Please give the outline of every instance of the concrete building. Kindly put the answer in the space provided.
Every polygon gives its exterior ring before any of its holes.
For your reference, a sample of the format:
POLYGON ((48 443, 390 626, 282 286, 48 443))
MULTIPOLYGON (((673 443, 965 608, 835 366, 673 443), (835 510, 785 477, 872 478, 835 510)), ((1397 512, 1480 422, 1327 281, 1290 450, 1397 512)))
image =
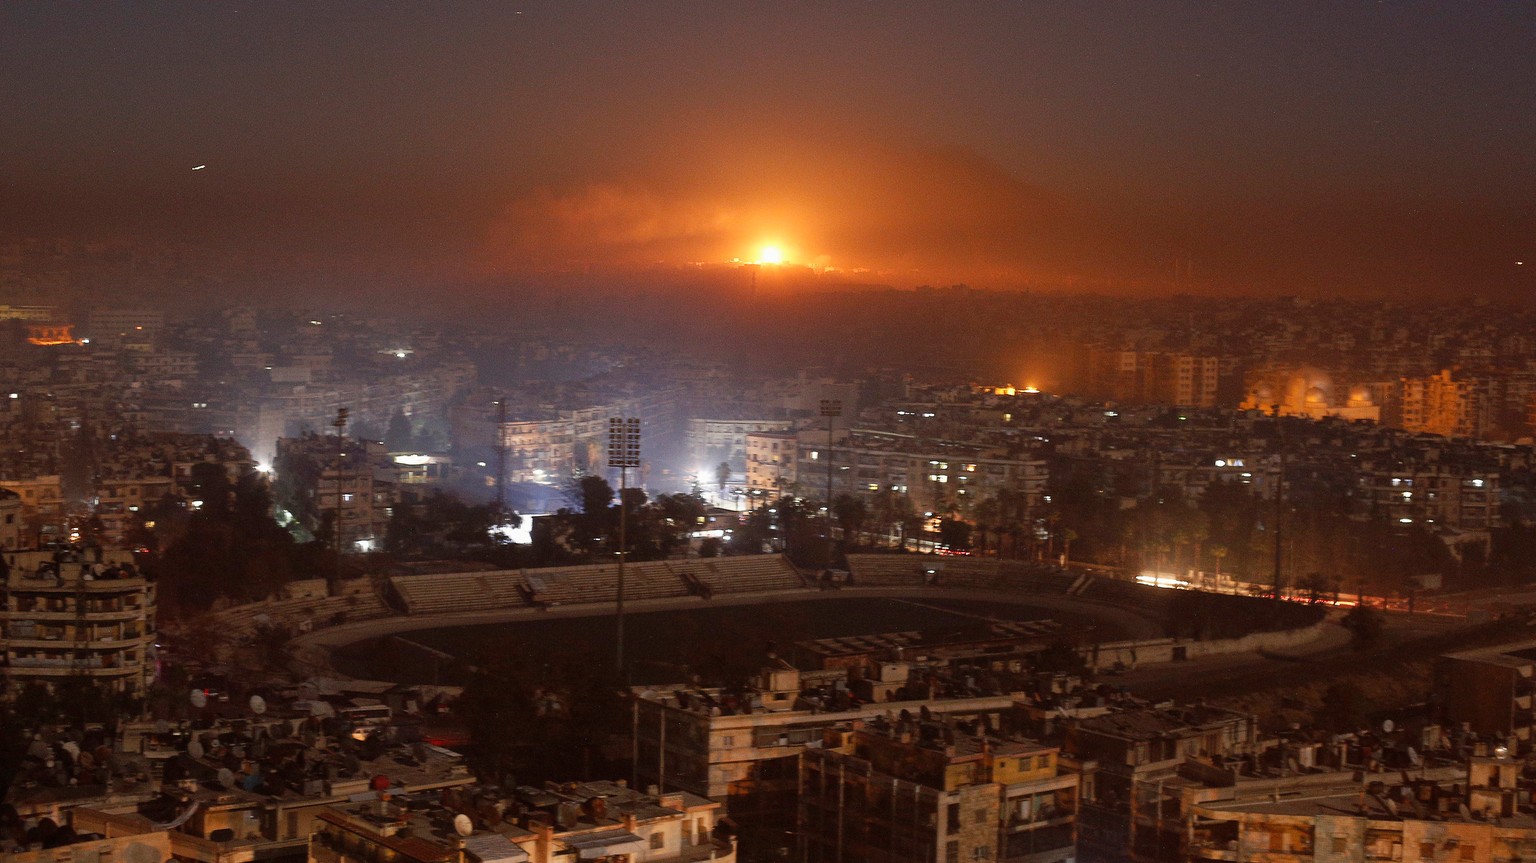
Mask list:
POLYGON ((166 327, 165 311, 146 308, 95 308, 88 313, 82 334, 96 342, 113 343, 155 338, 166 327))
POLYGON ((1471 465, 1465 466, 1447 463, 1438 463, 1388 468, 1362 469, 1358 477, 1356 498, 1366 515, 1401 524, 1424 522, 1464 531, 1488 531, 1500 524, 1500 474, 1471 465))
POLYGON ((1405 377, 1401 379, 1400 410, 1400 426, 1406 430, 1455 437, 1481 438, 1491 424, 1486 402, 1475 380, 1455 375, 1449 370, 1443 370, 1437 374, 1424 377, 1405 377))
POLYGON ((1158 859, 1191 861, 1268 861, 1272 863, 1357 863, 1361 861, 1421 861, 1425 863, 1504 863, 1526 859, 1536 852, 1536 820, 1527 802, 1529 790, 1520 776, 1520 763, 1509 758, 1474 757, 1466 767, 1415 772, 1415 777, 1403 782, 1391 774, 1354 781, 1345 773, 1248 783, 1246 787, 1207 790, 1182 803, 1170 800, 1158 806, 1170 836, 1183 836, 1182 851, 1167 853, 1158 859))
POLYGON ((25 535, 22 503, 19 494, 0 487, 0 552, 17 550, 22 547, 22 542, 25 535))
POLYGON ((821 498, 830 475, 831 496, 847 495, 867 499, 887 489, 906 496, 920 512, 939 514, 952 511, 965 515, 975 504, 1006 491, 1023 495, 1028 510, 1041 505, 1049 476, 1046 460, 1012 452, 1006 448, 944 441, 917 440, 905 435, 856 430, 829 449, 824 440, 817 444, 813 433, 801 433, 793 463, 797 469, 794 477, 805 495, 821 498))
POLYGON ((376 861, 407 863, 549 863, 578 860, 608 860, 635 863, 688 863, 736 860, 734 841, 717 833, 719 804, 684 792, 644 794, 615 782, 585 782, 536 788, 524 786, 505 796, 491 789, 463 789, 440 795, 380 795, 378 799, 325 809, 318 816, 309 858, 312 863, 360 863, 376 861))
MULTIPOLYGON (((843 709, 824 710, 800 701, 802 673, 785 668, 765 672, 758 682, 758 693, 742 704, 718 691, 673 690, 644 692, 635 700, 636 770, 642 782, 655 782, 665 789, 681 789, 725 803, 728 814, 767 837, 791 827, 796 817, 798 758, 808 745, 820 745, 823 730, 891 713, 927 711, 934 716, 975 720, 985 716, 996 725, 1014 703, 1008 695, 949 699, 868 703, 843 709)), ((830 677, 846 677, 845 669, 832 672, 830 677)))
POLYGON ((712 480, 716 466, 722 462, 729 463, 733 472, 745 471, 748 455, 748 438, 752 433, 781 431, 787 428, 788 422, 778 419, 750 419, 690 418, 686 423, 685 445, 694 465, 700 472, 700 483, 709 484, 712 480))
POLYGON ((1432 707, 1436 719, 1451 727, 1466 727, 1474 733, 1492 735, 1512 741, 1521 753, 1530 750, 1536 725, 1536 659, 1536 640, 1447 654, 1438 658, 1435 665, 1432 707))
POLYGON ((7 698, 32 682, 50 687, 66 679, 86 679, 105 691, 127 695, 143 694, 154 676, 153 648, 156 624, 156 592, 154 583, 139 576, 131 566, 69 553, 21 552, 5 556, 10 570, 0 614, 0 648, 3 652, 7 698))
POLYGON ((856 863, 860 861, 966 861, 989 860, 1043 863, 1072 860, 1075 855, 1074 826, 1080 775, 1061 768, 1058 748, 1024 740, 1012 740, 958 731, 947 723, 915 720, 892 722, 880 721, 826 733, 822 748, 805 750, 802 756, 798 832, 801 859, 810 863, 856 863))
POLYGON ((1096 762, 1090 780, 1085 778, 1084 797, 1078 817, 1078 843, 1081 858, 1092 860, 1159 859, 1164 839, 1148 827, 1149 813, 1142 804, 1147 789, 1178 781, 1181 770, 1234 756, 1259 752, 1258 719, 1254 715, 1205 706, 1181 708, 1129 710, 1081 719, 1067 726, 1064 749, 1084 762, 1096 762))
POLYGON ((748 494, 755 498, 763 498, 781 494, 794 480, 796 473, 797 438, 795 434, 786 432, 754 432, 745 435, 745 459, 748 494))
POLYGON ((399 499, 399 470, 381 443, 345 438, 338 449, 337 436, 306 435, 302 437, 279 439, 276 466, 279 504, 285 506, 313 532, 325 524, 338 525, 342 550, 347 552, 370 551, 381 547, 393 510, 399 499))

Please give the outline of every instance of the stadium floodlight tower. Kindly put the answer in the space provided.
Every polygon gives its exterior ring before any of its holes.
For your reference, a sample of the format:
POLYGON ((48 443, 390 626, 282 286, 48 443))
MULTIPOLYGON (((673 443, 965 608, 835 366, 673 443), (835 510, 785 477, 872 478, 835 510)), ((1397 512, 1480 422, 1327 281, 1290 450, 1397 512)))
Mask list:
POLYGON ((616 597, 616 671, 622 679, 624 672, 624 621, 625 565, 627 554, 627 509, 626 494, 628 469, 640 467, 640 422, 638 418, 610 417, 609 424, 608 467, 619 467, 621 473, 619 555, 616 597))

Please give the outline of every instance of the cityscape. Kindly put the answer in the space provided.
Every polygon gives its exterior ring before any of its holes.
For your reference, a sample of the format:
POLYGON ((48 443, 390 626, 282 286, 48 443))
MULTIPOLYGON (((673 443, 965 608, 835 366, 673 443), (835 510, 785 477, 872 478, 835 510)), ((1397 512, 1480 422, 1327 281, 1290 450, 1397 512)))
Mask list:
POLYGON ((0 108, 18 123, 0 157, 0 858, 9 863, 1516 863, 1536 856, 1536 165, 1535 8, 1517 4, 752 4, 216 3, 0 7, 0 108))

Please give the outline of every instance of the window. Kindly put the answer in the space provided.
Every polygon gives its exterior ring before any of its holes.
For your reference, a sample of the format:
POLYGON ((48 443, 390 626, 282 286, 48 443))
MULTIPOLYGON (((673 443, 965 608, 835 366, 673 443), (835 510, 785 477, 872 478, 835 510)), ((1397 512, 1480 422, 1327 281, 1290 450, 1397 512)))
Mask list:
POLYGON ((1286 844, 1285 839, 1285 835, 1282 829, 1276 829, 1269 833, 1269 850, 1272 852, 1284 852, 1286 844))
POLYGON ((949 803, 946 811, 947 819, 947 832, 953 833, 958 831, 961 827, 960 820, 960 807, 958 803, 949 803))
POLYGON ((1461 861, 1474 861, 1476 858, 1476 845, 1463 843, 1460 847, 1460 852, 1459 856, 1461 861))
POLYGON ((650 834, 650 848, 653 850, 665 849, 665 834, 659 830, 650 834))
POLYGON ((989 810, 985 808, 975 809, 973 815, 974 819, 974 823, 979 825, 988 823, 991 819, 989 810))
POLYGON ((945 855, 946 863, 959 863, 959 843, 956 841, 950 841, 946 843, 946 853, 945 855))
POLYGON ((1332 853, 1337 854, 1344 854, 1347 850, 1348 840, 1346 836, 1340 835, 1334 835, 1332 838, 1332 853))
POLYGON ((1435 858, 1435 843, 1431 842, 1420 842, 1420 857, 1427 860, 1435 858))

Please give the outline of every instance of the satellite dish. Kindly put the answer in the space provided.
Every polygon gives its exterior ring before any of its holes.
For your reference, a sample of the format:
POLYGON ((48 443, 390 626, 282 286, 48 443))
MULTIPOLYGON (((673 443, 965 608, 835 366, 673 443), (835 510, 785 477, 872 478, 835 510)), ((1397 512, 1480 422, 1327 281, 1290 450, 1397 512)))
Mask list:
POLYGON ((1385 719, 1382 723, 1381 728, 1384 733, 1392 733, 1395 727, 1393 720, 1389 719, 1385 719))
POLYGON ((470 836, 473 832, 473 823, 468 815, 461 813, 456 815, 453 820, 454 828, 457 834, 464 837, 470 836))
POLYGON ((170 732, 170 726, 169 722, 163 719, 158 719, 154 725, 154 731, 158 734, 164 734, 170 732))
POLYGON ((188 744, 187 749, 188 754, 192 757, 198 759, 202 758, 205 754, 205 750, 201 742, 193 738, 188 744))
POLYGON ((235 783, 235 777, 232 771, 228 768, 220 768, 217 775, 219 783, 226 788, 233 788, 235 783))
POLYGON ((193 689, 190 693, 190 701, 193 706, 199 709, 205 708, 208 702, 206 693, 200 689, 193 689))
POLYGON ((267 706, 265 700, 258 694, 253 694, 249 700, 249 704, 250 708, 254 713, 259 715, 265 713, 267 706))

